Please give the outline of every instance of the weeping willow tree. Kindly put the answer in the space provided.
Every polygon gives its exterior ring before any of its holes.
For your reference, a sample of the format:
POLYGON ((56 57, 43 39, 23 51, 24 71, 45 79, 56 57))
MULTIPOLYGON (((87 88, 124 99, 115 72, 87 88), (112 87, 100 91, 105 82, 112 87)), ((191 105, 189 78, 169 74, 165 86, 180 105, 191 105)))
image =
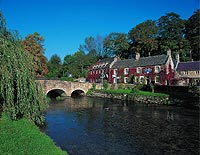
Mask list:
POLYGON ((2 104, 3 110, 10 118, 14 120, 19 119, 23 117, 27 118, 31 120, 37 124, 42 124, 44 121, 43 113, 46 107, 45 98, 40 87, 35 84, 33 73, 34 73, 33 64, 33 57, 29 53, 25 51, 22 47, 21 41, 14 34, 7 31, 5 25, 5 20, 0 12, 0 92, 0 96, 2 104))

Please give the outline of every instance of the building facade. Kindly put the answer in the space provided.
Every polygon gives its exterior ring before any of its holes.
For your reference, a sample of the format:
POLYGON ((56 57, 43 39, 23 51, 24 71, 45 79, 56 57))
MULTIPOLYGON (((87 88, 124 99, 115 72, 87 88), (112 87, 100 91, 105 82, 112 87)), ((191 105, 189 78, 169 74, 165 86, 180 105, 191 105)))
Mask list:
POLYGON ((89 68, 88 79, 91 82, 103 82, 101 81, 106 80, 110 83, 126 83, 141 84, 145 84, 154 83, 158 85, 169 85, 171 84, 171 80, 174 76, 174 64, 172 60, 171 53, 172 52, 168 50, 167 55, 159 55, 155 56, 143 57, 140 58, 140 54, 136 54, 136 58, 134 59, 129 59, 121 60, 117 58, 109 58, 101 60, 100 60, 94 65, 89 68))
POLYGON ((175 76, 176 81, 176 85, 195 85, 200 86, 200 61, 192 61, 190 62, 180 62, 177 64, 175 76))
POLYGON ((167 85, 171 84, 171 80, 174 75, 174 64, 171 57, 171 53, 169 50, 167 55, 161 55, 145 57, 141 57, 141 59, 137 54, 136 59, 132 59, 120 60, 116 61, 112 67, 110 74, 112 75, 111 77, 110 83, 125 83, 142 84, 146 84, 153 83, 159 85, 167 85))
POLYGON ((118 58, 116 57, 114 58, 108 58, 97 61, 94 65, 90 66, 88 70, 89 70, 88 73, 88 78, 89 82, 95 83, 99 83, 103 81, 102 80, 110 81, 111 77, 110 72, 111 69, 113 64, 117 61, 118 58))

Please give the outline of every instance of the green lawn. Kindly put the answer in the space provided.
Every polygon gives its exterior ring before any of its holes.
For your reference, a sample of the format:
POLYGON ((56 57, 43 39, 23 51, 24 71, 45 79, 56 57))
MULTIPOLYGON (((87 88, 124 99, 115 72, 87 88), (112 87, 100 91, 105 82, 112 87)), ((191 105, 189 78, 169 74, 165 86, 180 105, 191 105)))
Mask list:
POLYGON ((119 89, 115 90, 110 89, 108 90, 104 90, 102 91, 106 93, 121 94, 135 94, 147 96, 155 96, 166 97, 170 96, 168 94, 160 93, 153 93, 151 92, 138 90, 137 92, 133 92, 132 90, 123 89, 119 89))
POLYGON ((0 119, 0 155, 66 155, 68 154, 60 149, 60 148, 56 146, 52 140, 46 135, 40 131, 38 127, 33 124, 33 123, 26 119, 22 119, 17 121, 13 121, 9 119, 3 114, 3 115, 0 119))

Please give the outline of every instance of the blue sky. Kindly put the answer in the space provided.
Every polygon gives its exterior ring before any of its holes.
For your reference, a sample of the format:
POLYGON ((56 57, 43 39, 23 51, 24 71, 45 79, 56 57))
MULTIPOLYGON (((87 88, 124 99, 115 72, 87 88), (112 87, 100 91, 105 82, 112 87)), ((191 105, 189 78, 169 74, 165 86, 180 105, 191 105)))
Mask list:
POLYGON ((20 34, 23 38, 29 34, 37 32, 45 39, 44 45, 45 51, 45 56, 49 59, 53 54, 57 54, 63 59, 66 55, 75 53, 78 49, 80 44, 83 44, 86 37, 99 35, 104 36, 112 32, 118 32, 127 33, 138 24, 147 20, 156 20, 170 12, 174 12, 180 15, 182 19, 188 19, 193 13, 193 12, 199 8, 199 0, 0 0, 0 9, 3 13, 7 23, 7 27, 11 30, 18 30, 20 34))

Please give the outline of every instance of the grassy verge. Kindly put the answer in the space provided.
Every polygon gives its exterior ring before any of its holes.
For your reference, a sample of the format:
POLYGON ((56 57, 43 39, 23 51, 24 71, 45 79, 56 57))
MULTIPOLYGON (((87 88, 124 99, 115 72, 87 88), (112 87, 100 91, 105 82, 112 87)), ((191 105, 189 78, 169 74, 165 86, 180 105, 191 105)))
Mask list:
POLYGON ((168 94, 160 93, 152 93, 152 92, 137 90, 139 91, 134 92, 131 90, 124 89, 120 89, 114 90, 111 89, 107 90, 101 90, 102 92, 114 94, 134 94, 148 96, 155 96, 166 97, 170 96, 168 94))
POLYGON ((17 121, 13 121, 8 118, 3 114, 1 118, 0 119, 0 154, 3 155, 67 155, 67 153, 63 151, 58 147, 56 146, 52 140, 38 129, 38 127, 33 124, 33 123, 26 119, 22 119, 17 121))

